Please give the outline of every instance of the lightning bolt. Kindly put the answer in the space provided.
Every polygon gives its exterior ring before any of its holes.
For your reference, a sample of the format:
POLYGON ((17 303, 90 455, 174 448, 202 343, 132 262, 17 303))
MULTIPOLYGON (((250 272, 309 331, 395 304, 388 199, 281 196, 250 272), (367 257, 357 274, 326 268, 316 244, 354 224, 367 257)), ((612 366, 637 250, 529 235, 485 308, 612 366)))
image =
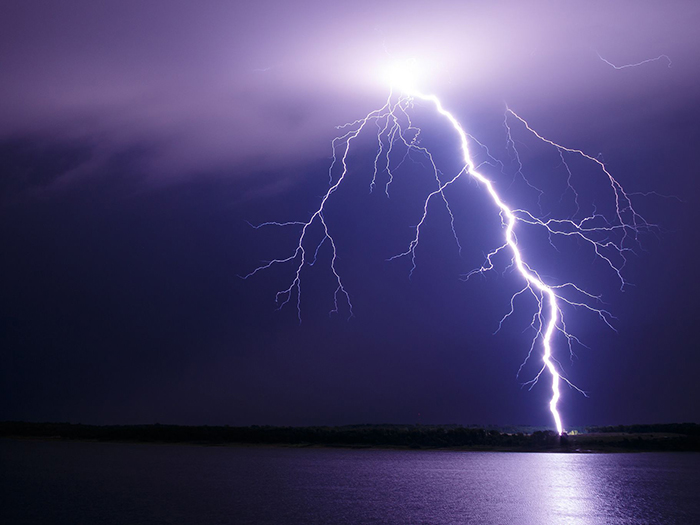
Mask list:
MULTIPOLYGON (((441 200, 450 217, 453 236, 461 252, 461 247, 455 228, 455 218, 445 190, 465 176, 478 182, 500 217, 502 236, 500 244, 488 253, 482 266, 467 274, 464 279, 493 270, 500 253, 509 255, 512 267, 522 279, 522 288, 511 297, 509 312, 499 322, 498 329, 515 312, 515 302, 522 294, 529 294, 537 302, 530 325, 534 332, 529 351, 518 374, 537 348, 541 348, 541 366, 536 376, 525 384, 531 388, 547 373, 552 383, 549 407, 557 432, 561 434, 564 428, 558 408, 562 382, 585 394, 565 377, 560 363, 554 356, 553 340, 557 332, 563 336, 573 357, 573 343, 582 344, 574 334, 568 333, 564 319, 564 308, 583 309, 597 316, 613 330, 611 313, 595 305, 601 298, 571 282, 549 283, 524 259, 516 233, 520 225, 539 227, 548 233, 552 247, 557 238, 573 237, 578 239, 612 270, 619 280, 621 288, 625 286, 622 270, 640 232, 654 227, 634 211, 630 198, 602 161, 578 149, 561 145, 536 132, 526 120, 507 106, 505 113, 505 124, 509 143, 518 155, 511 134, 511 125, 519 125, 541 142, 556 149, 568 174, 567 189, 574 193, 577 213, 566 219, 542 218, 531 212, 507 204, 497 190, 495 183, 480 171, 482 164, 500 165, 503 173, 503 164, 492 157, 488 149, 467 132, 436 95, 423 93, 414 87, 413 79, 402 72, 394 77, 389 95, 382 107, 372 111, 362 118, 338 127, 341 133, 332 142, 332 160, 329 170, 329 188, 307 221, 267 222, 253 227, 295 228, 298 232, 296 248, 289 255, 265 262, 242 278, 246 279, 276 265, 293 264, 294 274, 288 287, 275 294, 278 309, 294 301, 300 323, 303 268, 315 264, 322 246, 327 243, 331 248, 330 267, 336 283, 330 315, 345 310, 349 318, 353 316, 352 301, 337 268, 337 245, 324 216, 331 198, 348 176, 348 160, 352 144, 362 132, 374 125, 377 138, 377 151, 369 191, 378 187, 378 174, 386 172, 387 181, 383 189, 388 197, 395 173, 404 162, 420 157, 432 172, 436 186, 425 198, 421 217, 414 229, 413 238, 405 250, 389 259, 409 258, 412 264, 410 274, 416 269, 416 252, 431 200, 441 200), (431 153, 419 141, 421 130, 411 122, 411 111, 417 103, 428 104, 449 125, 459 139, 462 168, 448 177, 439 170, 431 153), (578 195, 571 184, 571 173, 566 156, 578 156, 593 164, 609 186, 615 210, 611 218, 595 211, 581 220, 574 219, 579 210, 578 195), (488 160, 481 164, 476 163, 469 144, 486 151, 488 160), (398 152, 401 159, 397 164, 391 161, 398 152)), ((518 156, 519 173, 522 177, 522 164, 518 156)), ((543 194, 525 179, 528 186, 543 194)))
POLYGON ((647 59, 634 63, 630 63, 621 65, 617 65, 604 58, 601 54, 596 51, 597 56, 601 61, 615 69, 618 70, 637 67, 645 64, 663 60, 667 61, 667 67, 671 69, 672 62, 670 57, 666 54, 662 54, 656 57, 647 59))

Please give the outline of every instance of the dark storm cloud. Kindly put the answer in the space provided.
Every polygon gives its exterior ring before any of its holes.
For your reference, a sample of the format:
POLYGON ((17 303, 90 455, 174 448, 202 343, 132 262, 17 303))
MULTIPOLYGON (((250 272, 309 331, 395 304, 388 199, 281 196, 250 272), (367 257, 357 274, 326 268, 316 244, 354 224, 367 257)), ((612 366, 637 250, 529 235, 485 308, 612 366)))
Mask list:
MULTIPOLYGON (((417 59, 426 71, 425 86, 474 106, 489 101, 515 100, 530 111, 560 104, 591 104, 603 98, 636 96, 664 89, 671 74, 677 88, 682 90, 698 46, 695 23, 699 7, 687 2, 525 2, 319 2, 142 1, 98 2, 77 0, 61 2, 31 0, 4 6, 0 23, 0 62, 3 73, 0 83, 0 138, 40 135, 62 141, 83 141, 101 150, 100 156, 148 142, 151 156, 145 158, 144 172, 160 177, 197 173, 246 161, 268 166, 326 155, 334 125, 353 119, 385 97, 381 71, 394 60, 417 59), (617 86, 605 81, 606 66, 596 58, 596 50, 613 62, 634 62, 664 53, 674 58, 672 71, 658 71, 657 85, 617 86)), ((647 66, 661 70, 664 63, 647 66)))

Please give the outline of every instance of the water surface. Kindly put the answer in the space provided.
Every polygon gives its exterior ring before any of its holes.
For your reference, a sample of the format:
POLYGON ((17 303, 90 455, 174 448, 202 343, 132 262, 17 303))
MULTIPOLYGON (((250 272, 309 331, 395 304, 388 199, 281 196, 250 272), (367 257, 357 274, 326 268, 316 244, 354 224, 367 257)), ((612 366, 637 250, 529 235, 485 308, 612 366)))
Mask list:
POLYGON ((0 523, 107 524, 185 523, 200 524, 304 524, 359 523, 435 524, 700 524, 700 453, 581 454, 515 453, 228 447, 0 440, 0 523))

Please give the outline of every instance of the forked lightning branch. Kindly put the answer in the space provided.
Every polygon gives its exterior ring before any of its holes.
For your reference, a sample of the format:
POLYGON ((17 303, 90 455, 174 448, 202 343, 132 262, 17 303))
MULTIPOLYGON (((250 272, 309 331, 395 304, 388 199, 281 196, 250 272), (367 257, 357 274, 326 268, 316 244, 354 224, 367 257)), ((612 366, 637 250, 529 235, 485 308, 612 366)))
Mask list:
POLYGON ((332 141, 333 158, 329 171, 330 183, 318 206, 307 220, 263 223, 254 227, 273 226, 294 228, 299 232, 296 247, 291 252, 266 262, 248 274, 245 279, 276 265, 292 265, 294 272, 288 286, 275 294, 278 308, 293 304, 301 323, 302 282, 307 268, 318 261, 321 248, 328 245, 324 252, 330 254, 328 262, 335 282, 332 313, 346 312, 349 317, 353 316, 352 301, 337 265, 339 247, 324 214, 332 203, 331 198, 349 176, 348 166, 352 162, 353 142, 362 134, 376 133, 377 149, 369 191, 376 190, 379 174, 386 172, 387 181, 383 189, 388 195, 397 166, 392 159, 396 150, 403 150, 402 163, 409 153, 423 157, 435 186, 425 196, 421 214, 412 238, 405 250, 390 259, 410 258, 413 271, 416 267, 416 256, 429 207, 433 200, 441 202, 451 218, 452 232, 458 244, 453 207, 445 190, 462 178, 470 178, 478 182, 478 189, 494 209, 484 221, 500 221, 501 236, 483 251, 488 252, 482 265, 469 273, 467 277, 493 270, 504 255, 519 276, 521 287, 513 293, 509 310, 498 325, 514 313, 516 300, 522 293, 534 297, 535 308, 531 313, 531 325, 535 335, 523 348, 529 348, 525 362, 538 356, 541 364, 538 372, 525 384, 532 388, 542 377, 547 377, 551 390, 549 408, 557 431, 561 434, 564 428, 558 406, 563 382, 583 393, 564 376, 560 357, 563 352, 572 352, 572 344, 579 340, 567 330, 565 316, 590 312, 611 328, 612 314, 598 306, 600 298, 560 275, 558 283, 542 277, 535 266, 523 256, 517 230, 524 226, 544 229, 553 244, 558 237, 574 237, 615 274, 622 287, 625 283, 622 273, 627 255, 638 241, 638 233, 652 227, 634 210, 630 197, 601 161, 577 149, 558 144, 535 131, 527 121, 510 108, 506 109, 505 120, 508 138, 514 148, 511 136, 513 126, 517 126, 548 146, 556 149, 568 174, 567 184, 578 200, 578 195, 571 183, 571 171, 566 157, 577 156, 592 164, 600 178, 601 190, 612 203, 610 217, 596 211, 582 219, 542 217, 534 211, 518 207, 518 202, 506 202, 497 189, 501 181, 493 180, 482 173, 471 150, 483 147, 463 127, 436 95, 423 93, 417 88, 412 65, 396 67, 389 75, 391 90, 383 106, 360 119, 339 127, 342 133, 332 141), (447 176, 439 170, 432 154, 418 142, 420 131, 411 121, 411 112, 416 104, 426 105, 434 110, 459 140, 459 150, 454 152, 462 168, 447 176), (554 347, 560 340, 564 349, 554 347))

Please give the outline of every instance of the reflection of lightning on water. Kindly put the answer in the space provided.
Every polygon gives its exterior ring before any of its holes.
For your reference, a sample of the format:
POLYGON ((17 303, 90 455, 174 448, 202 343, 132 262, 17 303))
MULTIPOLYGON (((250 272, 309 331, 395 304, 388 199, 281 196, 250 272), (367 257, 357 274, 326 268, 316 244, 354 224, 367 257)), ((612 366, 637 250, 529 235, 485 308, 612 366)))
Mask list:
MULTIPOLYGON (((597 211, 581 220, 542 218, 528 210, 512 207, 505 203, 492 181, 481 173, 470 152, 470 142, 481 149, 486 147, 469 135, 435 95, 427 95, 413 88, 412 79, 400 72, 393 80, 393 88, 383 106, 360 119, 339 127, 343 133, 332 141, 333 158, 329 171, 330 184, 315 212, 305 221, 263 223, 255 227, 270 226, 299 228, 297 247, 287 256, 269 261, 249 273, 246 278, 275 265, 291 263, 295 269, 290 285, 276 294, 276 301, 280 309, 293 300, 296 304, 297 315, 301 323, 301 282, 303 269, 316 263, 322 245, 329 245, 331 254, 329 264, 336 284, 331 314, 345 311, 349 317, 353 316, 352 302, 337 267, 337 246, 324 215, 330 200, 348 175, 348 159, 353 141, 372 123, 376 126, 377 146, 370 192, 378 186, 378 174, 386 172, 387 180, 382 190, 388 195, 396 170, 412 153, 423 156, 430 168, 435 187, 425 198, 421 217, 415 228, 413 237, 405 250, 389 259, 410 258, 412 274, 416 267, 416 254, 422 229, 428 216, 429 203, 434 199, 441 201, 450 216, 453 236, 461 250, 446 189, 465 176, 478 181, 498 212, 503 234, 501 244, 487 254, 483 265, 469 273, 466 277, 487 272, 494 268, 498 255, 509 255, 511 266, 521 275, 523 287, 511 297, 509 312, 500 320, 499 327, 515 310, 515 300, 527 293, 535 299, 537 306, 532 314, 531 325, 535 333, 523 365, 528 361, 537 347, 541 347, 542 365, 535 377, 526 383, 531 389, 545 372, 550 375, 552 392, 549 407, 558 432, 562 433, 563 427, 557 406, 560 395, 560 382, 564 381, 583 393, 563 376, 561 366, 554 356, 553 339, 557 333, 561 334, 571 353, 573 343, 580 343, 576 337, 567 331, 563 309, 569 306, 591 312, 612 328, 610 313, 593 305, 599 298, 571 282, 547 283, 523 257, 516 234, 518 226, 528 225, 543 229, 549 235, 552 246, 557 237, 574 237, 586 246, 616 274, 622 287, 625 283, 621 271, 640 231, 651 227, 633 208, 629 195, 609 172, 604 163, 578 149, 565 147, 539 134, 523 118, 508 107, 505 114, 508 142, 518 155, 511 134, 511 124, 520 126, 539 140, 556 149, 568 174, 567 191, 573 191, 577 213, 579 208, 578 197, 571 183, 571 171, 565 157, 575 155, 593 163, 607 182, 614 211, 610 218, 597 211), (437 167, 432 154, 419 144, 420 129, 411 122, 410 111, 420 101, 427 103, 450 124, 460 141, 462 168, 446 178, 437 167), (397 152, 402 159, 397 165, 392 160, 397 152)), ((528 185, 542 195, 542 191, 525 180, 528 185)), ((489 161, 497 162, 486 149, 489 161)))

